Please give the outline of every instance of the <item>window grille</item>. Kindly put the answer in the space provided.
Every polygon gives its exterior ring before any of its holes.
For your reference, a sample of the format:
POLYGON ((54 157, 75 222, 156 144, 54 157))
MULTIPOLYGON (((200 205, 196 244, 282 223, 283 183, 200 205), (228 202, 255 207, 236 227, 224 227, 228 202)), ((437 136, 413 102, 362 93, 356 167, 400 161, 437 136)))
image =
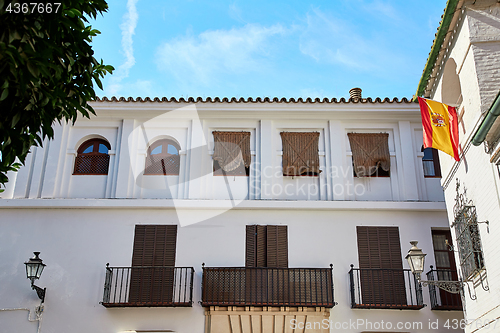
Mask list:
POLYGON ((85 142, 79 147, 75 161, 74 171, 73 175, 107 175, 108 173, 110 157, 108 153, 110 149, 109 143, 101 139, 92 139, 85 142))
POLYGON ((179 175, 180 159, 179 153, 180 147, 177 143, 172 140, 167 139, 163 139, 155 142, 148 148, 147 153, 144 175, 179 175))
POLYGON ((454 208, 454 221, 452 225, 455 229, 455 233, 456 237, 462 274, 465 281, 469 280, 478 272, 484 268, 484 262, 480 235, 478 225, 476 209, 472 201, 467 199, 466 190, 460 195, 460 184, 457 179, 456 196, 456 202, 454 208))

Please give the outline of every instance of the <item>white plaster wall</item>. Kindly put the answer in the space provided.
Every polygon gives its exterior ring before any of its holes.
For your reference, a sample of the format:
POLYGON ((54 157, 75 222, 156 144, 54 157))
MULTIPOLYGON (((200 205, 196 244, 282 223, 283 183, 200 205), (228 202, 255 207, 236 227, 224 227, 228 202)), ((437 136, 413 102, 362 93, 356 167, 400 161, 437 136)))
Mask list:
POLYGON ((70 185, 70 189, 68 195, 69 198, 105 198, 106 187, 108 176, 104 175, 71 175, 70 185))
POLYGON ((500 79, 499 75, 500 71, 500 4, 492 2, 489 6, 481 8, 470 8, 467 11, 471 42, 473 45, 474 58, 476 63, 477 77, 481 98, 481 111, 485 112, 489 109, 500 88, 500 79))
MULTIPOLYGON (((469 143, 481 119, 481 113, 487 111, 500 88, 499 74, 500 68, 500 5, 493 1, 478 1, 476 6, 470 5, 466 8, 463 23, 458 30, 458 34, 449 55, 459 64, 457 68, 461 83, 463 100, 458 112, 460 114, 464 110, 464 123, 459 126, 460 144, 466 156, 458 164, 449 156, 440 152, 444 188, 449 220, 454 221, 453 210, 456 194, 456 178, 460 180, 462 188, 467 187, 468 198, 472 199, 477 211, 479 221, 489 221, 489 227, 482 222, 479 226, 485 262, 487 282, 490 291, 484 291, 480 284, 476 284, 473 288, 478 300, 474 301, 467 297, 465 298, 466 318, 470 323, 465 332, 486 332, 499 329, 494 327, 500 316, 500 304, 498 300, 500 293, 500 269, 498 240, 500 231, 497 227, 500 214, 499 186, 499 175, 495 165, 489 162, 490 156, 484 152, 484 146, 475 147, 469 143), (489 322, 491 326, 485 326, 489 322)), ((442 82, 441 77, 431 98, 439 101, 442 82)), ((457 263, 460 261, 456 255, 457 263)))
MULTIPOLYGON (((287 210, 265 209, 232 210, 203 222, 178 229, 176 266, 194 266, 195 272, 193 308, 149 308, 107 309, 98 304, 102 297, 106 262, 113 266, 130 266, 135 224, 169 224, 178 222, 173 209, 86 209, 6 209, 2 211, 3 231, 0 236, 0 308, 33 307, 38 304, 36 294, 29 288, 29 282, 25 277, 24 262, 32 255, 30 251, 41 251, 41 257, 47 265, 38 285, 47 288, 42 332, 119 332, 125 330, 172 330, 176 332, 203 332, 204 319, 203 308, 197 303, 200 299, 201 263, 214 267, 225 266, 245 266, 245 225, 250 224, 288 224, 289 267, 329 267, 330 262, 334 264, 335 299, 339 304, 332 309, 330 318, 335 322, 363 319, 374 322, 422 322, 424 329, 417 332, 437 332, 428 328, 428 322, 439 320, 441 328, 446 319, 461 319, 461 311, 447 312, 432 311, 427 307, 417 311, 402 310, 350 310, 348 272, 351 263, 358 267, 357 252, 356 225, 399 226, 402 256, 408 251, 410 240, 418 239, 423 250, 428 253, 426 269, 433 263, 431 228, 445 227, 447 223, 445 211, 399 210, 287 210)), ((7 327, 32 328, 23 315, 8 316, 0 311, 0 331, 7 327)), ((424 287, 424 303, 429 304, 428 290, 424 287)), ((347 329, 341 331, 354 333, 360 330, 347 329)))
POLYGON ((472 332, 477 327, 481 327, 483 322, 493 320, 500 316, 498 297, 500 293, 500 268, 498 240, 500 236, 500 231, 496 226, 500 221, 500 205, 498 195, 498 173, 494 165, 489 162, 489 156, 484 153, 483 147, 471 146, 466 155, 467 166, 462 162, 457 171, 453 176, 453 180, 445 191, 446 201, 449 208, 448 216, 451 222, 454 218, 452 208, 455 202, 456 190, 455 191, 456 178, 460 179, 462 187, 461 192, 466 186, 468 198, 472 200, 476 208, 478 221, 489 221, 489 227, 485 224, 479 224, 480 233, 483 250, 489 291, 485 292, 478 284, 474 289, 477 294, 477 301, 466 299, 467 318, 473 322, 466 332, 472 332))

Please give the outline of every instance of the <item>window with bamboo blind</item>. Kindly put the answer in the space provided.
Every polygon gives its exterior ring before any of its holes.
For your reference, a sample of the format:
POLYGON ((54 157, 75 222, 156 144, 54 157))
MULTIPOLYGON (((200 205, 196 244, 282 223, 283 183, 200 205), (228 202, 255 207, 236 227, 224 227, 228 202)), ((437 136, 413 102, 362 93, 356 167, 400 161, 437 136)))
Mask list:
POLYGON ((398 227, 385 227, 357 226, 357 236, 362 300, 362 304, 407 305, 405 284, 401 250, 399 232, 398 227))
POLYGON ((155 142, 148 147, 144 172, 144 175, 179 175, 180 161, 180 154, 179 156, 180 146, 176 142, 170 139, 162 139, 155 142))
POLYGON ((213 167, 213 174, 216 176, 248 176, 251 161, 250 140, 251 132, 246 132, 213 131, 214 141, 214 151, 213 158, 214 162, 213 167))
POLYGON ((245 267, 263 267, 284 268, 288 268, 288 251, 287 230, 287 226, 277 225, 246 225, 246 258, 245 267))
POLYGON ((281 132, 283 157, 282 158, 283 176, 318 176, 321 171, 320 166, 318 147, 319 143, 319 132, 281 132))
POLYGON ((177 225, 136 225, 134 238, 129 299, 129 303, 171 303, 173 294, 175 257, 176 251, 177 225))
POLYGON ((349 140, 352 154, 354 174, 355 177, 390 177, 390 155, 388 143, 389 133, 347 133, 349 140))
POLYGON ((110 157, 108 153, 110 149, 110 144, 106 141, 102 139, 90 139, 81 144, 77 151, 77 155, 75 160, 74 175, 107 175, 108 173, 110 157))

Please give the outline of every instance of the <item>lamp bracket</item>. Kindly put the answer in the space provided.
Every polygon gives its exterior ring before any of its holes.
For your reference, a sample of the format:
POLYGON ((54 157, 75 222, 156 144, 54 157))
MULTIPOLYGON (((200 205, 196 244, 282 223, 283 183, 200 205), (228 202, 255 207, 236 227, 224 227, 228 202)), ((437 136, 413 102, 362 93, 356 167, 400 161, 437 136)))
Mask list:
POLYGON ((43 289, 33 284, 32 285, 32 289, 35 290, 38 296, 41 300, 41 303, 45 302, 44 301, 45 296, 46 292, 46 288, 43 288, 43 289))

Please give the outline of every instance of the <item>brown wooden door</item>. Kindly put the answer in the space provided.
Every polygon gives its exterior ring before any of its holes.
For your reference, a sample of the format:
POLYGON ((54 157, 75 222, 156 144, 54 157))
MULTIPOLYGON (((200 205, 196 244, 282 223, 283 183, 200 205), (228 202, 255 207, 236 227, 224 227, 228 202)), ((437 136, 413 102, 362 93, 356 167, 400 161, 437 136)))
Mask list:
MULTIPOLYGON (((450 230, 432 230, 432 235, 435 260, 436 265, 435 269, 438 270, 437 275, 438 280, 453 281, 458 281, 458 275, 456 269, 456 265, 454 252, 449 250, 448 246, 446 245, 446 241, 452 246, 452 240, 450 230)), ((442 307, 457 306, 461 306, 461 301, 460 294, 453 294, 443 290, 439 289, 442 307)))
POLYGON ((129 298, 129 303, 173 303, 174 275, 177 225, 136 225, 132 259, 131 278, 129 298))
POLYGON ((399 227, 375 227, 357 226, 357 232, 358 250, 361 286, 362 304, 385 305, 406 305, 407 303, 399 234, 399 227))

